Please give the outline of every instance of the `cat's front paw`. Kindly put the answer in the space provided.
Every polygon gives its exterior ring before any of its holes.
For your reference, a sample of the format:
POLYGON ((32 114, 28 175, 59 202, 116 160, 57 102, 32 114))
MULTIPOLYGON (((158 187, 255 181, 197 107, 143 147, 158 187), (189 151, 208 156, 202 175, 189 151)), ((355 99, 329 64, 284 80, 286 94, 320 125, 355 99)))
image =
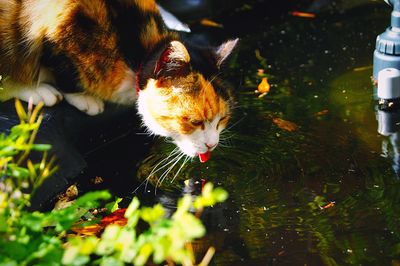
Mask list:
POLYGON ((102 113, 104 110, 104 102, 100 99, 94 96, 89 95, 85 93, 74 93, 70 94, 64 94, 65 100, 70 104, 77 108, 79 110, 86 113, 87 114, 93 116, 102 113))
POLYGON ((36 105, 40 102, 43 102, 45 106, 53 106, 62 100, 63 98, 62 94, 56 89, 52 86, 48 84, 44 83, 40 83, 37 88, 28 88, 20 89, 15 91, 15 97, 27 102, 31 100, 34 105, 36 105))

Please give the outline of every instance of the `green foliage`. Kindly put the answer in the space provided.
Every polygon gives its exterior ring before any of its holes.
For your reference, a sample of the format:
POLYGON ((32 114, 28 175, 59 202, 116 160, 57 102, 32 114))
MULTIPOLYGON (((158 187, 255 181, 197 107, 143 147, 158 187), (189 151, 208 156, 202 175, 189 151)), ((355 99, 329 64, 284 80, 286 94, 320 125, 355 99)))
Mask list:
POLYGON ((57 170, 57 167, 54 167, 54 157, 48 160, 46 152, 50 147, 50 145, 42 144, 33 144, 43 116, 39 114, 44 104, 40 104, 34 109, 31 108, 27 114, 21 104, 17 99, 16 104, 16 109, 20 120, 20 124, 13 127, 8 135, 4 133, 0 133, 0 176, 8 177, 5 181, 6 188, 12 185, 14 189, 17 188, 28 187, 34 192, 39 185, 49 176, 57 170), (38 163, 34 163, 26 158, 31 151, 36 151, 45 152, 42 161, 38 163))
POLYGON ((98 257, 98 262, 102 265, 124 265, 124 263, 132 263, 137 266, 144 265, 152 255, 153 262, 159 264, 166 260, 185 265, 193 265, 194 261, 194 255, 192 250, 187 248, 186 244, 195 239, 204 236, 206 230, 200 221, 189 211, 194 208, 198 210, 212 205, 225 200, 227 196, 226 192, 219 188, 213 190, 213 186, 209 184, 202 194, 193 201, 192 197, 188 195, 179 200, 177 209, 171 218, 166 218, 164 208, 159 204, 152 207, 145 207, 139 208, 140 204, 138 199, 134 198, 125 212, 125 216, 128 220, 126 226, 111 225, 106 228, 99 239, 94 237, 82 238, 78 236, 69 239, 67 248, 62 259, 63 264, 71 265, 83 265, 90 261, 90 257, 94 255, 98 257), (144 232, 139 235, 135 227, 139 220, 145 221, 149 228, 144 232))
MULTIPOLYGON (((26 112, 17 99, 16 109, 20 119, 20 124, 13 127, 7 136, 4 132, 0 136, 0 176, 2 180, 0 184, 0 265, 86 265, 90 264, 111 265, 123 265, 128 262, 137 265, 145 265, 151 258, 155 264, 165 261, 179 263, 185 265, 194 265, 194 252, 186 245, 194 239, 204 236, 205 229, 200 220, 191 213, 192 210, 200 211, 204 208, 223 201, 227 198, 227 193, 219 188, 213 189, 212 184, 207 184, 204 189, 202 195, 194 199, 187 194, 179 201, 176 212, 169 218, 165 217, 165 210, 160 204, 150 207, 141 207, 138 199, 134 198, 124 213, 128 223, 124 226, 113 224, 106 226, 100 237, 92 236, 84 238, 80 236, 70 236, 71 228, 76 227, 83 217, 91 217, 88 221, 95 225, 96 220, 90 211, 100 206, 100 204, 111 199, 110 193, 102 191, 88 193, 78 198, 74 203, 63 209, 55 209, 49 213, 25 211, 29 204, 30 196, 46 178, 56 171, 53 158, 48 160, 46 152, 51 146, 34 144, 34 140, 42 120, 41 110, 42 104, 26 112), (43 152, 43 159, 37 163, 30 161, 28 156, 31 151, 43 152), (137 228, 139 220, 147 224, 147 230, 138 233, 137 228)), ((111 212, 117 210, 120 198, 105 205, 111 212)))

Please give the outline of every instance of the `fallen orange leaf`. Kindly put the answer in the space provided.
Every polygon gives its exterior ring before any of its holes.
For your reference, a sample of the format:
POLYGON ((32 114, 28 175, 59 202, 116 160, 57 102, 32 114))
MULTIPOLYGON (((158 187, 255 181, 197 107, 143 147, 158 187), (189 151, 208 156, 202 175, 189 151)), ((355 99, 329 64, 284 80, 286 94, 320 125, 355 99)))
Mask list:
POLYGON ((73 226, 72 231, 80 235, 90 236, 97 235, 104 229, 104 228, 105 227, 99 224, 94 224, 96 225, 92 225, 81 227, 74 227, 73 226))
POLYGON ((313 115, 315 116, 322 116, 328 114, 329 110, 328 109, 324 109, 324 110, 318 112, 313 115))
POLYGON ((314 18, 317 16, 313 13, 303 12, 298 11, 294 11, 290 13, 293 16, 307 18, 314 18))
POLYGON ((258 92, 263 93, 268 93, 270 90, 270 84, 268 83, 268 79, 264 77, 261 82, 258 86, 258 92))
POLYGON ((205 18, 200 21, 200 23, 201 25, 209 27, 223 28, 223 25, 221 24, 206 18, 205 18))
POLYGON ((122 208, 115 211, 109 215, 105 217, 101 220, 101 224, 102 226, 106 226, 110 224, 114 224, 121 225, 121 226, 126 225, 127 221, 128 220, 124 217, 125 211, 126 213, 126 208, 122 208))
POLYGON ((123 226, 127 224, 127 220, 124 216, 125 212, 126 212, 126 208, 122 208, 124 209, 119 209, 115 211, 109 215, 104 217, 99 224, 90 225, 82 227, 79 227, 79 222, 74 228, 73 226, 72 231, 78 234, 88 236, 97 235, 107 226, 111 224, 115 224, 118 225, 123 226))
POLYGON ((291 132, 298 130, 298 125, 292 122, 278 118, 273 118, 272 122, 280 128, 280 129, 291 132))
POLYGON ((327 209, 332 207, 335 206, 335 201, 331 201, 331 202, 323 206, 320 206, 321 211, 323 209, 327 209))

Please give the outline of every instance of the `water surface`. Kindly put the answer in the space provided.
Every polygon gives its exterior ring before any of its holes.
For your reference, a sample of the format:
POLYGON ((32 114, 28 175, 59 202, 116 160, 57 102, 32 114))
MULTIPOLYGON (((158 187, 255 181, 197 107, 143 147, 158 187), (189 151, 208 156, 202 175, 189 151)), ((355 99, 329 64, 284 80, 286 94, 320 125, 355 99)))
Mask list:
MULTIPOLYGON (((185 165, 175 177, 180 164, 173 168, 161 184, 159 180, 164 171, 153 174, 148 186, 141 186, 135 193, 153 195, 167 207, 173 209, 174 201, 183 189, 183 180, 191 179, 191 186, 185 191, 198 191, 202 178, 225 188, 231 194, 227 202, 204 213, 203 219, 208 229, 208 236, 197 242, 195 246, 200 257, 211 244, 218 249, 212 265, 384 265, 399 265, 400 245, 400 183, 395 170, 398 156, 398 139, 396 130, 384 137, 378 133, 377 113, 373 96, 373 86, 370 79, 375 38, 388 24, 390 11, 387 5, 372 3, 333 12, 325 12, 312 19, 295 17, 288 14, 272 18, 262 15, 262 10, 255 11, 252 20, 234 24, 235 18, 219 18, 225 25, 226 37, 240 36, 241 44, 229 67, 229 76, 236 86, 236 110, 229 131, 222 136, 223 142, 207 164, 201 164, 195 160, 185 165), (272 85, 270 93, 261 99, 253 92, 263 76, 258 75, 259 69, 263 70, 272 85), (294 131, 285 130, 274 122, 277 118, 297 124, 294 131)), ((172 144, 160 139, 153 146, 148 156, 140 163, 138 174, 140 180, 144 180, 159 162, 174 148, 172 144)))

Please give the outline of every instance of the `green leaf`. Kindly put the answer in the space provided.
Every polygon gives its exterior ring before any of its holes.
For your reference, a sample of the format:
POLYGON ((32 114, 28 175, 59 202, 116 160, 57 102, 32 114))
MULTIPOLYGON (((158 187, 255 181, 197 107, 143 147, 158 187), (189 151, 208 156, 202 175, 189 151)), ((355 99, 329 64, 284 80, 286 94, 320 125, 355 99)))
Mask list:
POLYGON ((100 265, 103 266, 121 266, 126 265, 123 262, 113 257, 103 257, 101 260, 101 261, 100 265))
POLYGON ((135 266, 140 266, 144 265, 147 261, 153 250, 151 245, 150 243, 146 243, 140 248, 138 256, 135 258, 134 263, 135 266))
POLYGON ((177 211, 173 214, 172 218, 175 220, 179 219, 181 215, 182 215, 188 211, 191 208, 192 204, 192 197, 189 195, 183 195, 185 196, 178 201, 177 211))
POLYGON ((139 209, 140 204, 139 200, 135 197, 134 197, 128 207, 126 211, 124 216, 129 219, 130 215, 131 217, 135 211, 139 209))
POLYGON ((181 230, 188 239, 186 240, 191 240, 195 238, 199 238, 204 236, 206 231, 200 220, 193 215, 189 213, 184 213, 186 214, 182 215, 178 223, 179 223, 180 227, 181 230))
POLYGON ((2 258, 0 255, 0 266, 18 266, 19 264, 18 262, 9 258, 2 258))
POLYGON ((28 178, 29 176, 29 170, 25 168, 19 167, 14 165, 10 165, 9 167, 10 171, 8 173, 9 176, 19 179, 21 179, 23 180, 28 178))
POLYGON ((49 144, 33 144, 32 146, 32 150, 44 152, 45 151, 47 151, 51 149, 51 145, 49 144))
POLYGON ((214 198, 216 202, 224 202, 228 197, 228 192, 223 189, 219 187, 215 189, 214 189, 213 193, 211 194, 213 194, 213 198, 214 198))
POLYGON ((26 121, 27 119, 27 115, 24 108, 21 103, 19 99, 16 99, 15 102, 15 106, 18 116, 21 121, 26 121))
POLYGON ((43 227, 42 228, 42 223, 44 219, 44 215, 43 214, 38 212, 33 212, 35 213, 25 213, 21 218, 21 225, 26 226, 31 230, 35 232, 41 232, 43 227))
POLYGON ((102 200, 107 200, 111 198, 111 194, 107 191, 93 191, 95 192, 90 192, 85 194, 77 199, 75 204, 73 204, 77 207, 95 208, 99 206, 99 201, 102 200))
POLYGON ((118 205, 122 200, 122 198, 118 198, 118 196, 114 201, 109 203, 105 205, 105 208, 111 213, 115 211, 119 208, 119 205, 118 205))
POLYGON ((147 207, 142 209, 141 212, 141 218, 145 221, 151 225, 152 224, 159 220, 164 216, 165 212, 165 211, 161 204, 157 204, 151 208, 147 207))
POLYGON ((101 239, 97 246, 96 250, 96 254, 101 255, 110 255, 115 249, 115 244, 121 230, 121 227, 120 227, 116 225, 110 225, 108 226, 107 226, 101 237, 101 239))

